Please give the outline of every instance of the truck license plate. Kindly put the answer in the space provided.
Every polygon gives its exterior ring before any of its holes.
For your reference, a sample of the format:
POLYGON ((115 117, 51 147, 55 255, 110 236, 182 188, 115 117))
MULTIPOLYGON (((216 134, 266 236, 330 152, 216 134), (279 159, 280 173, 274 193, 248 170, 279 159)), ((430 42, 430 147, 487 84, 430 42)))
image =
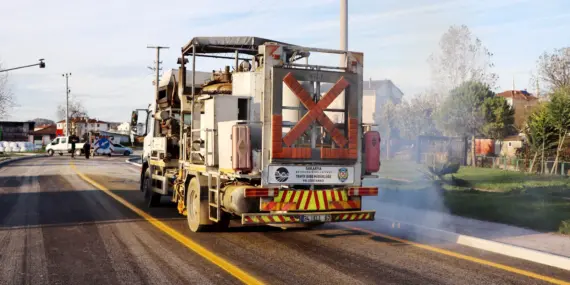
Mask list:
POLYGON ((331 220, 331 215, 302 215, 300 220, 304 223, 319 222, 330 222, 331 220))

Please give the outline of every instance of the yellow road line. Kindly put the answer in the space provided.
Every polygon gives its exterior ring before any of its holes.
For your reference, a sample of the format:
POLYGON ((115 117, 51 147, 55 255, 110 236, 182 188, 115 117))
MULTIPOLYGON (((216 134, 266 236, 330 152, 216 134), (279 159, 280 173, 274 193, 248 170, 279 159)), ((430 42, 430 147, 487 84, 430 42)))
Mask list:
POLYGON ((84 180, 113 198, 143 218, 151 224, 199 255, 218 266, 241 281, 246 284, 264 284, 264 283, 226 260, 213 253, 187 237, 135 206, 121 197, 112 192, 107 188, 93 180, 78 170, 72 162, 71 164, 72 169, 84 180))
POLYGON ((407 240, 387 235, 364 229, 356 227, 342 226, 346 228, 370 234, 376 236, 406 244, 426 250, 434 252, 477 263, 489 266, 506 271, 518 274, 537 279, 555 284, 564 285, 570 285, 570 282, 565 281, 542 275, 505 265, 474 257, 431 246, 414 242, 407 240))

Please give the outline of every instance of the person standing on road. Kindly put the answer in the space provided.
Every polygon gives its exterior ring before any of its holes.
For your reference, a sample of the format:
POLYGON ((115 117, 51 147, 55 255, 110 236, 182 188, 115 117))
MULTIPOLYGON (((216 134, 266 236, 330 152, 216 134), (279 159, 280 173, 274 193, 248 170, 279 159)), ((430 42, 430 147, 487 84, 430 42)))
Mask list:
POLYGON ((75 154, 76 148, 76 143, 78 143, 79 142, 79 138, 74 134, 70 136, 69 139, 71 146, 71 156, 73 159, 75 154))
POLYGON ((89 159, 91 152, 90 154, 91 150, 90 143, 89 141, 86 141, 83 146, 83 149, 85 156, 86 159, 89 159))

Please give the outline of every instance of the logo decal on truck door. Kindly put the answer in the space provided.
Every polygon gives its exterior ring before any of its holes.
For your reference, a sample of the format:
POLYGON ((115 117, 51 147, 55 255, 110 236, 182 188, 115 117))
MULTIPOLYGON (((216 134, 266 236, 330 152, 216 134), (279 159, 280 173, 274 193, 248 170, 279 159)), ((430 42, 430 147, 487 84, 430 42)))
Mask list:
POLYGON ((338 178, 341 182, 345 182, 348 178, 349 177, 349 173, 347 168, 340 168, 338 172, 338 178))
POLYGON ((281 167, 277 169, 275 173, 275 177, 278 182, 285 182, 288 180, 289 176, 289 172, 286 168, 282 167, 281 167))

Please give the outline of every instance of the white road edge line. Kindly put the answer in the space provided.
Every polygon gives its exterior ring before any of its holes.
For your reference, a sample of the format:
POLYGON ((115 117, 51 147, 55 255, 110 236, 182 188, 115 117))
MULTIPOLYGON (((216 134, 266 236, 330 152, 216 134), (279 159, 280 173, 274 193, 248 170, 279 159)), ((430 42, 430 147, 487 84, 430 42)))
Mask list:
POLYGON ((432 228, 382 217, 377 216, 376 219, 412 226, 436 233, 438 237, 442 238, 450 242, 491 252, 542 264, 570 271, 570 258, 540 251, 494 241, 455 233, 439 229, 432 228))
POLYGON ((141 166, 142 168, 142 165, 134 162, 130 161, 132 159, 127 159, 125 162, 128 164, 130 164, 140 168, 141 166))

